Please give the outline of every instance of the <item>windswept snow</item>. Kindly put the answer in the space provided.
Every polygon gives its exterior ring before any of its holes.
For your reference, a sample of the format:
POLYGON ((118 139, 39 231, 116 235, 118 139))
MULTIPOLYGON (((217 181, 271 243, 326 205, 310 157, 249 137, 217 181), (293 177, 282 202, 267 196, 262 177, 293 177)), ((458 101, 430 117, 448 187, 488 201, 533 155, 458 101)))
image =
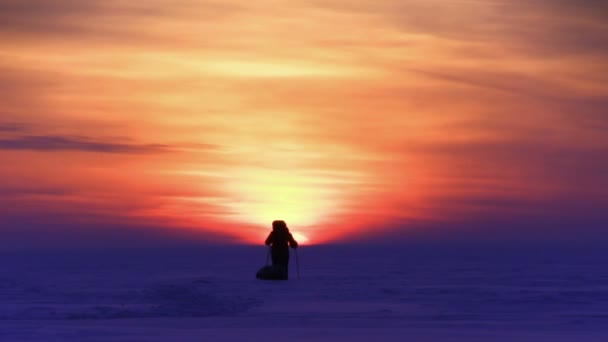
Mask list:
POLYGON ((219 341, 264 340, 277 334, 296 341, 327 340, 367 341, 371 339, 400 341, 407 337, 414 341, 608 341, 608 272, 605 266, 608 256, 603 252, 583 250, 556 250, 545 253, 514 251, 499 254, 487 249, 439 250, 435 248, 305 247, 298 250, 300 280, 293 253, 289 281, 263 281, 255 279, 255 273, 265 262, 265 247, 242 247, 234 246, 147 250, 118 250, 75 252, 14 252, 2 254, 0 281, 0 341, 169 341, 219 341))

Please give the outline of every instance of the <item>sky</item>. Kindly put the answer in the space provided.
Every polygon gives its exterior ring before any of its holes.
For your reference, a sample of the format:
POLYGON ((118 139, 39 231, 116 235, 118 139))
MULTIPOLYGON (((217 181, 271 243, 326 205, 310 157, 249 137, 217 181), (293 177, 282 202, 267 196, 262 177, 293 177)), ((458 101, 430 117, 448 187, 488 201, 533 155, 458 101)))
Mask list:
POLYGON ((604 1, 514 0, 258 0, 152 0, 137 3, 114 0, 4 0, 0 4, 0 235, 3 246, 59 244, 76 245, 89 241, 136 243, 148 239, 181 238, 215 242, 262 243, 273 219, 284 219, 298 240, 310 244, 355 241, 406 241, 414 236, 512 239, 608 239, 608 3, 604 1))

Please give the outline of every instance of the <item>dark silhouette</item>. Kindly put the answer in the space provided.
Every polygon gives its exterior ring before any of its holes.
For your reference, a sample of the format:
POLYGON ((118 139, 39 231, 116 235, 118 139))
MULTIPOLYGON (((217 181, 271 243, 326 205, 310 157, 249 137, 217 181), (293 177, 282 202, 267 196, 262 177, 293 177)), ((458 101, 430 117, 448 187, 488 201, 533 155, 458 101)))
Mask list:
POLYGON ((272 224, 272 231, 268 236, 264 243, 271 247, 272 266, 267 266, 261 269, 257 274, 257 278, 264 279, 288 280, 289 251, 289 247, 296 249, 298 247, 298 243, 293 237, 284 221, 280 220, 275 220, 272 224))

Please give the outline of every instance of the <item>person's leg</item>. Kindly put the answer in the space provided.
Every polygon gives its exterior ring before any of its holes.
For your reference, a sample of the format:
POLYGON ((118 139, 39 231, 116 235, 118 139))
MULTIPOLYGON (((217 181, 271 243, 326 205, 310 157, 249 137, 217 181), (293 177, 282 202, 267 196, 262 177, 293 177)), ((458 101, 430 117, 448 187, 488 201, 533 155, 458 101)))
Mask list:
POLYGON ((281 265, 283 269, 284 273, 284 279, 287 280, 289 275, 289 270, 288 272, 289 264, 289 252, 287 251, 288 252, 282 255, 281 265))
POLYGON ((277 252, 273 254, 273 265, 274 265, 281 270, 282 276, 281 278, 287 280, 288 278, 288 273, 289 255, 289 251, 277 251, 277 252))
POLYGON ((289 255, 289 251, 284 251, 280 249, 272 250, 271 256, 273 266, 277 271, 278 275, 277 276, 278 279, 282 279, 287 280, 288 278, 288 269, 289 255))
POLYGON ((275 266, 279 265, 281 261, 281 259, 278 253, 273 252, 271 257, 272 261, 272 265, 275 266))

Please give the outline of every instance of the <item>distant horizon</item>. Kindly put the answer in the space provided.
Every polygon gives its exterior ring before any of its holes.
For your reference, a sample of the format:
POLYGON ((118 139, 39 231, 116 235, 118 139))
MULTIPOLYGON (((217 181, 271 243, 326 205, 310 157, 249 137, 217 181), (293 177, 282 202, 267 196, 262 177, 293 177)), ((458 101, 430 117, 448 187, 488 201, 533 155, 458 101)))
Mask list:
MULTIPOLYGON (((177 233, 174 229, 147 226, 137 227, 118 227, 106 226, 93 229, 74 226, 40 230, 36 229, 23 231, 23 226, 11 227, 3 226, 3 242, 0 246, 0 251, 42 249, 54 250, 69 249, 77 250, 88 249, 126 249, 187 248, 220 248, 227 246, 244 246, 265 248, 262 238, 258 241, 246 241, 221 235, 210 235, 202 231, 180 229, 177 233), (72 232, 72 235, 56 234, 56 229, 61 229, 61 232, 72 232), (33 239, 32 231, 37 233, 33 239)), ((608 241, 605 231, 606 224, 598 224, 592 229, 587 228, 581 233, 575 234, 569 231, 553 232, 551 226, 542 229, 521 227, 517 230, 513 225, 513 231, 520 231, 520 235, 506 232, 491 232, 492 225, 465 228, 461 226, 454 228, 448 233, 439 226, 428 226, 414 228, 388 227, 376 229, 384 234, 374 237, 372 231, 347 238, 318 243, 300 242, 301 247, 351 246, 360 248, 386 246, 435 246, 448 248, 452 247, 475 246, 535 247, 540 248, 557 247, 604 246, 608 241), (538 234, 525 234, 533 230, 538 234)), ((297 233, 297 229, 292 230, 297 233)))

